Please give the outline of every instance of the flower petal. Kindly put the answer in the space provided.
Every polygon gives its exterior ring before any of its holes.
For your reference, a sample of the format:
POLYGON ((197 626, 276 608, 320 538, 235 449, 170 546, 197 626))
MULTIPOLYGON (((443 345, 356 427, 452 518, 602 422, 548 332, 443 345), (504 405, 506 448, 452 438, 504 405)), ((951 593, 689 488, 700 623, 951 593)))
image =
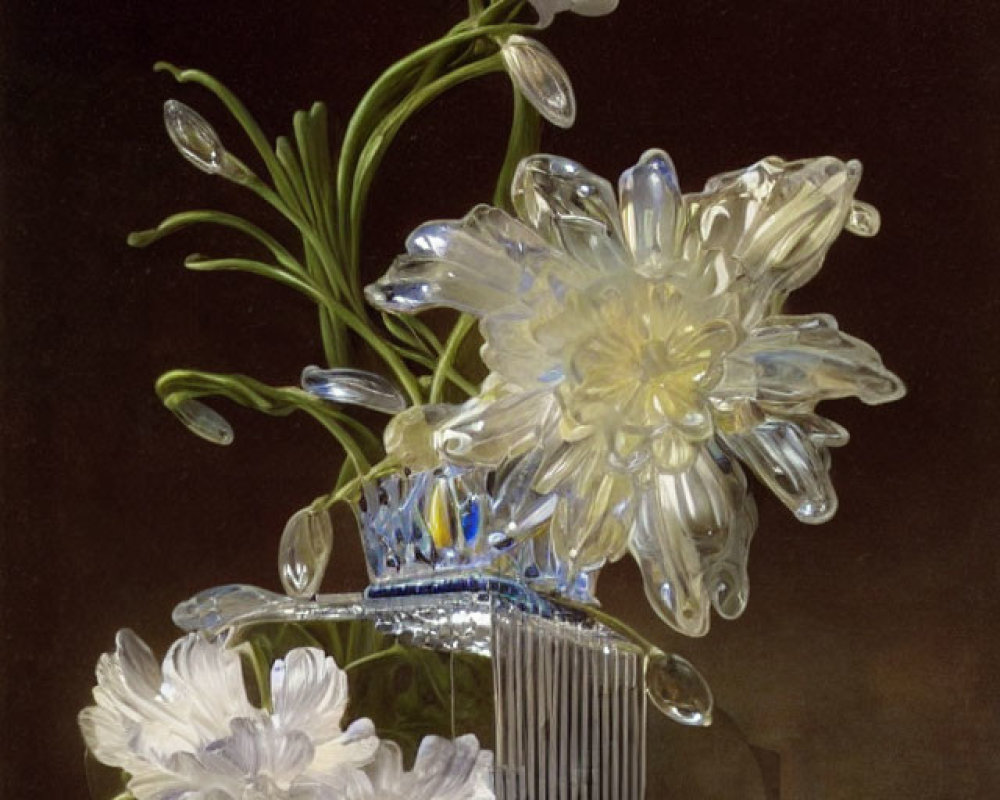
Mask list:
POLYGON ((684 223, 684 209, 676 171, 668 154, 661 150, 651 149, 644 153, 637 164, 624 172, 619 179, 619 194, 624 236, 632 252, 636 267, 646 274, 654 274, 675 257, 675 249, 680 244, 679 235, 684 223))
POLYGON ((270 681, 275 726, 284 730, 299 730, 309 734, 316 742, 324 742, 341 734, 340 724, 348 701, 348 685, 346 673, 338 667, 334 660, 318 648, 302 647, 289 651, 285 658, 276 660, 271 668, 270 681))
POLYGON ((562 128, 570 128, 575 120, 576 110, 576 101, 568 74, 548 48, 536 40, 515 34, 508 37, 501 46, 501 51, 507 70, 517 88, 537 111, 552 124, 562 128))
POLYGON ((898 399, 905 394, 905 387, 898 377, 884 367, 878 353, 865 342, 838 331, 835 319, 827 315, 779 316, 766 318, 744 343, 726 357, 722 382, 712 391, 713 398, 753 398, 764 406, 791 412, 809 412, 821 400, 854 396, 867 404, 879 404, 898 399))
POLYGON ((701 447, 691 468, 681 473, 662 473, 655 475, 639 497, 637 513, 630 536, 629 546, 643 574, 647 597, 654 609, 670 625, 686 635, 701 636, 708 631, 710 602, 723 616, 731 618, 742 612, 747 598, 746 561, 748 547, 756 522, 755 511, 742 470, 713 442, 701 447))
POLYGON ((226 736, 229 730, 229 722, 234 717, 252 718, 260 713, 248 701, 244 684, 240 658, 237 652, 225 647, 221 640, 210 641, 199 634, 192 633, 174 642, 164 659, 162 696, 178 713, 183 715, 205 743, 226 736))
POLYGON ((420 743, 409 781, 404 780, 400 783, 407 788, 406 797, 410 800, 486 800, 494 796, 488 786, 489 780, 488 775, 492 760, 491 754, 480 750, 478 739, 471 733, 451 741, 437 736, 426 736, 420 743))
POLYGON ((591 275, 618 270, 627 263, 615 193, 610 183, 572 160, 556 156, 539 154, 522 159, 512 181, 512 200, 520 218, 534 228, 549 242, 567 251, 579 262, 599 271, 591 275), (600 254, 597 258, 588 257, 588 252, 600 254))
POLYGON ((539 431, 545 424, 554 404, 552 393, 545 389, 524 392, 510 387, 502 389, 494 399, 473 398, 457 415, 435 434, 436 447, 455 463, 495 468, 506 459, 521 454, 537 440, 539 431))
POLYGON ((688 222, 684 256, 691 261, 700 252, 719 250, 743 264, 749 288, 747 316, 752 321, 765 313, 773 297, 802 286, 818 272, 826 252, 845 225, 861 175, 861 164, 856 161, 843 162, 835 158, 825 157, 789 162, 771 156, 743 170, 717 175, 707 182, 703 194, 687 196, 688 222))
POLYGON ((773 417, 748 431, 722 435, 726 444, 793 512, 800 521, 815 524, 829 520, 836 512, 837 498, 828 473, 828 460, 825 447, 817 446, 799 425, 791 421, 773 417))

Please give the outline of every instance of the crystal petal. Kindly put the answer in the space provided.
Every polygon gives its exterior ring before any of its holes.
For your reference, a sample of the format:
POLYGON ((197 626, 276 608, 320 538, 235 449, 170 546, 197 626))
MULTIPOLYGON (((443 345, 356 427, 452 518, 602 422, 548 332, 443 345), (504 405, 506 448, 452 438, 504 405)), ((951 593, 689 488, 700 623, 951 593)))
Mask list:
POLYGON ((835 320, 827 315, 781 316, 765 319, 743 344, 726 357, 722 382, 711 391, 714 398, 754 398, 762 404, 792 412, 799 411, 809 412, 821 400, 854 396, 867 404, 879 404, 898 399, 905 394, 905 387, 900 379, 884 367, 878 353, 868 344, 837 329, 835 320))
POLYGON ((798 424, 778 418, 771 418, 749 431, 723 435, 726 446, 740 458, 793 512, 801 522, 816 524, 829 520, 836 512, 837 498, 829 476, 825 448, 816 446, 798 424))
POLYGON ((645 151, 636 165, 622 173, 619 182, 619 194, 624 236, 632 252, 637 268, 655 273, 659 266, 674 258, 680 230, 684 224, 683 204, 676 171, 670 158, 663 150, 645 151))
POLYGON ((280 540, 278 564, 280 580, 285 591, 290 597, 309 598, 316 594, 326 570, 333 544, 333 527, 327 510, 307 506, 294 513, 287 522, 280 540))
POLYGON ((476 273, 475 266, 421 256, 404 255, 396 258, 383 277, 365 288, 365 296, 370 303, 381 310, 399 313, 411 313, 434 307, 447 307, 480 316, 516 303, 518 298, 509 292, 491 285, 476 273))
POLYGON ((512 181, 512 200, 520 218, 533 227, 550 243, 563 247, 563 238, 558 224, 564 219, 577 220, 581 218, 594 220, 602 225, 609 236, 617 246, 623 247, 620 220, 614 189, 607 180, 591 172, 576 162, 562 157, 541 154, 527 157, 521 161, 512 181))
POLYGON ((756 513, 742 470, 714 440, 700 447, 694 461, 685 472, 656 474, 640 495, 638 513, 630 535, 630 546, 643 574, 647 596, 657 613, 672 627, 687 635, 700 636, 709 630, 709 602, 731 619, 743 611, 747 594, 746 562, 749 544, 756 525, 756 513))
POLYGON ((543 389, 530 392, 515 392, 483 404, 472 402, 465 411, 460 412, 436 434, 435 441, 438 448, 456 463, 495 467, 506 459, 521 454, 536 441, 538 431, 548 416, 554 401, 550 392, 543 389))
POLYGON ((685 197, 688 214, 684 252, 687 259, 697 258, 699 253, 719 250, 742 265, 748 293, 747 317, 752 321, 765 313, 773 297, 804 285, 819 271, 826 251, 844 227, 861 174, 861 164, 856 161, 843 162, 831 156, 788 162, 776 157, 769 157, 745 169, 719 175, 707 181, 703 193, 685 197))
POLYGON ((303 371, 301 377, 301 386, 305 391, 334 403, 360 406, 390 414, 394 414, 403 411, 407 406, 406 398, 396 386, 384 377, 368 371, 346 368, 323 369, 316 366, 307 366, 303 371))
POLYGON ((537 111, 552 124, 562 128, 571 128, 576 116, 576 103, 569 76, 549 49, 536 40, 515 34, 506 39, 500 49, 508 71, 517 88, 537 111))

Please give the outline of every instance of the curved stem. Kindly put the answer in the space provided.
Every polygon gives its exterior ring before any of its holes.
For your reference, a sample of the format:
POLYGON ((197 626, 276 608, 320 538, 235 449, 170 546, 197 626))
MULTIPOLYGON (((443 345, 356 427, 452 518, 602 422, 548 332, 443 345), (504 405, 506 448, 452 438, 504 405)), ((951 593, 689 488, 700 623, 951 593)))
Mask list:
POLYGON ((228 213, 212 210, 193 210, 172 215, 163 220, 153 229, 130 233, 127 239, 129 245, 135 247, 145 247, 177 231, 194 224, 211 223, 236 230, 254 239, 270 251, 281 266, 305 278, 306 272, 300 262, 292 256, 288 250, 275 239, 257 226, 242 218, 228 213))
POLYGON ((179 83, 194 82, 214 93, 244 130, 263 161, 281 197, 294 206, 297 202, 289 180, 261 128, 240 100, 225 86, 215 78, 199 70, 181 69, 167 62, 161 61, 154 64, 154 71, 169 71, 179 83))
POLYGON ((449 335, 437 366, 434 371, 431 386, 429 392, 429 403, 436 403, 440 402, 445 380, 448 371, 452 365, 459 349, 466 336, 476 323, 476 318, 468 314, 462 314, 457 321, 449 335))
POLYGON ((458 44, 483 37, 504 36, 530 29, 528 25, 508 24, 504 25, 485 26, 459 31, 428 44, 393 64, 373 83, 359 103, 349 123, 342 143, 337 170, 337 190, 340 241, 346 241, 348 232, 351 184, 355 160, 368 118, 382 100, 410 70, 441 51, 458 44))
POLYGON ((350 242, 349 253, 349 264, 353 275, 357 273, 359 265, 361 213, 374 171, 392 140, 404 122, 413 114, 433 99, 451 88, 474 78, 504 69, 503 60, 498 52, 485 58, 455 70, 409 96, 380 122, 358 159, 358 167, 350 196, 348 237, 344 239, 350 242))

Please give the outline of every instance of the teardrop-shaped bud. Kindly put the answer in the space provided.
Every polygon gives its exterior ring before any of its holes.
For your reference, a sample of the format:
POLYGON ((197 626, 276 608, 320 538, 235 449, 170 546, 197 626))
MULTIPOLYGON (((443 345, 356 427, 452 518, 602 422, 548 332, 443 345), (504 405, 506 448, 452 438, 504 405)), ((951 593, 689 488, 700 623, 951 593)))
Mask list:
POLYGON ((568 74, 550 51, 538 41, 518 35, 512 35, 506 39, 502 46, 501 51, 508 71, 517 88, 540 114, 554 125, 564 128, 573 126, 576 113, 576 101, 568 74))
POLYGON ((318 510, 308 506, 294 513, 287 522, 280 541, 278 562, 279 574, 282 585, 288 595, 297 598, 309 598, 316 594, 323 578, 332 549, 333 541, 332 523, 326 510, 318 510))
POLYGON ((316 396, 334 403, 356 405, 391 414, 399 413, 407 407, 406 399, 400 390, 383 376, 370 372, 348 368, 323 369, 316 366, 307 366, 303 371, 301 377, 301 385, 304 390, 316 396))
POLYGON ((199 114, 188 106, 176 100, 170 99, 164 103, 164 123, 170 139, 184 158, 199 169, 209 174, 217 175, 239 182, 245 181, 250 174, 244 165, 228 153, 214 128, 199 114))
POLYGON ((844 228, 853 234, 863 237, 873 237, 878 233, 881 225, 880 212, 872 205, 855 199, 851 205, 844 228))
POLYGON ((217 412, 199 400, 193 399, 187 399, 169 406, 171 410, 188 429, 200 437, 212 443, 225 446, 231 444, 234 439, 233 429, 229 422, 217 412))
POLYGON ((690 726, 707 726, 711 724, 714 702, 710 687, 697 670, 684 658, 654 648, 648 653, 644 669, 647 694, 654 704, 667 716, 678 723, 690 726))

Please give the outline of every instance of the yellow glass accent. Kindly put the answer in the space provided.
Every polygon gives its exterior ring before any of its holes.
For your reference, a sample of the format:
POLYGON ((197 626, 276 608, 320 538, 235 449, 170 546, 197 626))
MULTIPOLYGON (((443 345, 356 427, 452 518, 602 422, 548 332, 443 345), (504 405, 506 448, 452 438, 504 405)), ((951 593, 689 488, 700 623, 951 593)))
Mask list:
POLYGON ((426 517, 427 524, 434 544, 437 548, 450 547, 453 543, 453 539, 448 510, 448 491, 446 481, 440 478, 435 485, 430 496, 426 517))

